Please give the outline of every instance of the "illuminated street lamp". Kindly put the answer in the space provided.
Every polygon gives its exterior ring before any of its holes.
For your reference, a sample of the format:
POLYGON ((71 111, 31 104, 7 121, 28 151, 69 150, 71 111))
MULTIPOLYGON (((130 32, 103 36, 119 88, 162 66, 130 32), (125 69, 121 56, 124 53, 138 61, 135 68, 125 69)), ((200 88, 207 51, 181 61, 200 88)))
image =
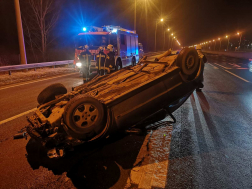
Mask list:
POLYGON ((163 18, 161 19, 156 21, 155 35, 155 52, 156 50, 156 45, 157 31, 157 25, 159 22, 163 22, 163 18))
POLYGON ((239 50, 240 48, 241 42, 242 34, 238 32, 237 31, 237 35, 240 36, 239 46, 239 50))

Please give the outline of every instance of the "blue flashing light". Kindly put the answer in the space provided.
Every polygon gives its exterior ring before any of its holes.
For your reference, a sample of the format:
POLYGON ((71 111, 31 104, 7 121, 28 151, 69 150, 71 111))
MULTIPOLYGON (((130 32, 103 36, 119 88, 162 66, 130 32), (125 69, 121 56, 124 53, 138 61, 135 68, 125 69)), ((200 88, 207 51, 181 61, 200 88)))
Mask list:
POLYGON ((83 27, 83 31, 86 32, 87 30, 87 28, 85 27, 83 27))

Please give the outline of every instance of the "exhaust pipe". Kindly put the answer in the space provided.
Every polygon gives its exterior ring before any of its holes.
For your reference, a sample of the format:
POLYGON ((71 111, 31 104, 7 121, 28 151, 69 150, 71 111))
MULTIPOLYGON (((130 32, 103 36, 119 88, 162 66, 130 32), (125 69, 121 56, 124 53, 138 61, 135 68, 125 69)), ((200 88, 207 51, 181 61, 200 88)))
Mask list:
POLYGON ((27 133, 25 132, 23 133, 16 134, 13 136, 14 140, 17 139, 23 139, 23 138, 27 139, 27 133))

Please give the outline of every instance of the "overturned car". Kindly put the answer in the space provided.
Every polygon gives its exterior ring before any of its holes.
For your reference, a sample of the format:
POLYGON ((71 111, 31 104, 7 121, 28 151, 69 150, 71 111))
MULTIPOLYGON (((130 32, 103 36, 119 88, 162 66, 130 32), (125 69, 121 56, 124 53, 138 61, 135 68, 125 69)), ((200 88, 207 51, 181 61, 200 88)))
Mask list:
POLYGON ((203 55, 199 53, 194 49, 189 48, 185 48, 177 55, 172 55, 169 50, 152 61, 147 60, 145 56, 135 67, 130 66, 122 69, 110 74, 95 77, 91 81, 74 88, 71 92, 67 93, 66 88, 61 84, 55 84, 48 87, 42 91, 38 97, 39 105, 34 115, 28 118, 29 124, 26 128, 26 132, 33 138, 40 142, 48 151, 48 157, 59 157, 63 156, 66 150, 71 149, 77 145, 96 140, 106 137, 119 130, 125 129, 139 125, 164 110, 171 115, 171 113, 181 106, 202 81, 204 68, 203 55))

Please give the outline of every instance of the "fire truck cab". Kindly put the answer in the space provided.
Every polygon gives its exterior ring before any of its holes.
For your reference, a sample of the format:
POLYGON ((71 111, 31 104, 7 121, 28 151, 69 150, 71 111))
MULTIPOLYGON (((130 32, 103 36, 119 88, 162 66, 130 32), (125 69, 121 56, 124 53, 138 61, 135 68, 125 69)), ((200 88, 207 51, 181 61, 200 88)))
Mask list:
POLYGON ((91 54, 91 64, 88 69, 92 68, 93 69, 98 66, 96 62, 96 56, 99 52, 99 47, 104 47, 104 52, 106 55, 109 51, 105 48, 110 44, 113 45, 114 49, 115 57, 115 64, 116 70, 130 65, 134 66, 139 59, 138 35, 133 31, 128 30, 120 27, 121 26, 116 26, 106 25, 108 26, 98 27, 93 26, 89 27, 84 27, 82 33, 79 33, 75 40, 75 61, 77 68, 82 66, 79 60, 79 56, 81 52, 83 52, 84 47, 86 44, 89 48, 88 50, 91 54))

